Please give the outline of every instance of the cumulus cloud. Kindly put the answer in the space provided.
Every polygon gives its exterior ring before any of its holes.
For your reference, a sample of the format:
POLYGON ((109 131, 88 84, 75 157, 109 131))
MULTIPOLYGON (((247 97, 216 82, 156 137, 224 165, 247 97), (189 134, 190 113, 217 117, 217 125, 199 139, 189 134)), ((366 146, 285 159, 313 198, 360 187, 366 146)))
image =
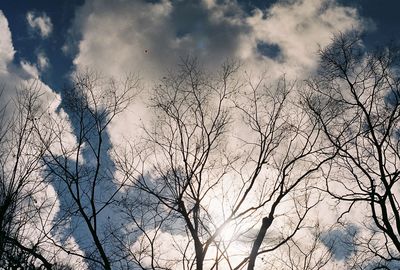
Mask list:
MULTIPOLYGON (((168 68, 175 67, 180 57, 197 56, 209 70, 213 70, 228 58, 240 60, 247 71, 258 72, 267 71, 269 77, 276 78, 283 73, 292 78, 302 78, 317 65, 318 58, 316 52, 319 46, 324 46, 329 43, 334 32, 362 29, 363 23, 354 8, 342 6, 335 0, 307 0, 279 1, 265 10, 256 9, 250 14, 246 12, 234 1, 216 1, 212 0, 194 1, 173 1, 165 0, 156 2, 142 1, 123 1, 89 0, 77 11, 73 29, 81 37, 77 45, 77 54, 74 60, 75 69, 95 68, 106 75, 119 77, 129 72, 138 72, 143 79, 145 88, 149 89, 165 73, 168 68)), ((113 132, 132 133, 129 127, 135 126, 135 122, 146 117, 145 109, 136 106, 113 132)))
POLYGON ((0 87, 1 93, 0 104, 0 108, 7 103, 7 108, 11 111, 13 110, 12 105, 14 103, 7 102, 16 98, 18 90, 24 91, 26 89, 36 90, 40 92, 40 101, 42 106, 42 110, 47 112, 48 116, 58 120, 55 122, 62 123, 66 131, 66 139, 67 145, 74 145, 75 141, 71 134, 72 134, 72 128, 69 122, 68 117, 64 110, 60 108, 61 96, 53 91, 49 86, 39 79, 40 72, 49 66, 48 59, 42 51, 37 56, 37 63, 31 63, 25 60, 21 60, 19 64, 13 63, 14 57, 14 51, 11 36, 11 32, 8 26, 8 21, 4 14, 0 10, 0 32, 3 38, 0 39, 0 87))
POLYGON ((9 30, 8 22, 4 15, 2 11, 0 9, 0 37, 1 35, 0 44, 0 73, 5 73, 7 70, 7 65, 12 61, 15 52, 12 43, 11 37, 11 33, 9 30))
POLYGON ((201 3, 196 4, 191 1, 178 1, 173 3, 168 1, 161 1, 157 3, 150 3, 139 1, 117 1, 112 4, 108 1, 87 1, 77 15, 75 30, 81 31, 82 39, 78 46, 79 52, 74 62, 77 67, 91 66, 99 69, 107 74, 118 76, 127 72, 138 71, 146 78, 158 78, 164 71, 175 63, 180 56, 195 55, 200 57, 207 63, 218 63, 227 57, 232 56, 232 51, 236 50, 238 38, 241 32, 245 32, 246 25, 233 22, 235 18, 224 17, 220 19, 217 15, 213 16, 207 6, 201 3))
POLYGON ((38 31, 38 32, 42 38, 46 38, 51 34, 53 27, 51 20, 45 13, 41 13, 41 14, 31 11, 29 11, 26 15, 26 19, 28 23, 28 24, 34 31, 38 31))
MULTIPOLYGON (((241 21, 242 11, 234 4, 227 4, 215 6, 201 2, 185 1, 162 1, 155 3, 151 3, 143 1, 116 1, 111 4, 109 1, 89 1, 77 12, 74 28, 82 38, 78 45, 78 53, 74 61, 76 69, 94 68, 106 75, 120 77, 127 73, 139 73, 145 88, 150 89, 153 83, 158 80, 167 69, 175 66, 180 57, 185 57, 190 55, 198 56, 207 67, 214 68, 227 58, 232 57, 232 53, 237 50, 241 33, 249 31, 248 27, 241 21)), ((115 121, 111 131, 114 141, 120 141, 118 134, 133 134, 138 130, 137 126, 140 119, 144 120, 148 117, 144 103, 140 101, 127 110, 127 114, 115 121)))
MULTIPOLYGON (((24 60, 17 64, 13 62, 14 58, 14 52, 11 35, 7 19, 0 10, 0 89, 2 93, 0 97, 0 109, 7 104, 7 108, 5 117, 13 117, 15 108, 10 100, 17 100, 17 91, 28 91, 28 89, 39 92, 39 102, 35 105, 40 105, 35 108, 39 114, 53 119, 58 123, 62 123, 66 131, 66 144, 69 146, 75 144, 75 138, 71 136, 72 130, 67 114, 59 107, 62 98, 57 94, 47 85, 38 79, 39 73, 37 66, 24 60)), ((37 203, 44 206, 41 210, 40 214, 46 217, 40 221, 46 222, 45 224, 41 222, 35 223, 36 219, 32 219, 32 223, 24 223, 23 235, 26 239, 28 245, 36 241, 40 237, 41 229, 36 226, 43 226, 50 236, 52 232, 49 231, 53 228, 53 222, 59 209, 59 203, 57 195, 53 187, 45 184, 39 180, 43 177, 42 172, 38 171, 30 176, 35 181, 31 188, 29 185, 26 187, 38 190, 35 194, 35 199, 37 203), (46 201, 46 205, 42 204, 46 201)), ((43 242, 40 248, 54 252, 54 243, 43 242)), ((66 241, 66 245, 70 245, 74 244, 74 239, 69 237, 66 241)), ((28 149, 29 154, 24 152, 20 155, 33 155, 28 149)), ((44 127, 47 121, 44 121, 38 125, 44 127)), ((38 67, 44 67, 45 65, 39 61, 38 67)), ((13 163, 13 158, 6 159, 13 163)), ((39 218, 38 213, 34 218, 39 218)))
POLYGON ((49 61, 46 55, 42 52, 41 52, 37 54, 37 59, 36 63, 31 63, 25 60, 20 60, 20 65, 22 69, 26 74, 29 77, 37 79, 39 78, 41 72, 45 71, 49 66, 49 61))
POLYGON ((22 68, 16 69, 12 63, 14 56, 15 51, 12 42, 11 32, 9 28, 8 20, 0 9, 0 32, 1 36, 0 43, 0 87, 2 95, 0 101, 0 106, 4 106, 7 101, 15 95, 15 90, 13 89, 22 79, 22 75, 28 72, 22 68), (10 69, 17 71, 15 72, 10 72, 10 69))
POLYGON ((74 29, 80 32, 82 39, 78 45, 78 53, 74 63, 77 67, 90 66, 100 69, 107 74, 119 75, 129 71, 138 71, 150 78, 157 78, 181 56, 195 55, 208 65, 213 66, 228 57, 235 58, 249 62, 254 62, 259 59, 266 64, 277 64, 275 59, 259 50, 259 43, 274 44, 282 55, 280 61, 290 68, 296 66, 313 67, 317 61, 315 52, 319 45, 324 46, 330 42, 333 33, 340 31, 344 32, 354 29, 361 29, 363 25, 355 9, 339 5, 335 0, 315 0, 279 1, 267 10, 255 9, 252 15, 248 15, 234 1, 218 2, 209 0, 205 1, 162 1, 155 3, 140 1, 118 1, 111 3, 105 0, 95 1, 90 0, 78 11, 74 29))
POLYGON ((316 53, 319 47, 323 47, 329 44, 334 33, 363 29, 363 22, 359 16, 356 9, 339 5, 336 0, 300 0, 296 1, 279 1, 269 9, 264 11, 259 10, 255 10, 254 15, 245 20, 251 26, 252 30, 247 39, 252 41, 247 44, 243 42, 242 57, 257 62, 268 60, 268 55, 263 55, 257 48, 257 44, 263 42, 277 46, 281 54, 281 65, 279 65, 281 72, 285 72, 300 77, 304 76, 304 72, 308 72, 315 67, 318 61, 318 56, 316 53))

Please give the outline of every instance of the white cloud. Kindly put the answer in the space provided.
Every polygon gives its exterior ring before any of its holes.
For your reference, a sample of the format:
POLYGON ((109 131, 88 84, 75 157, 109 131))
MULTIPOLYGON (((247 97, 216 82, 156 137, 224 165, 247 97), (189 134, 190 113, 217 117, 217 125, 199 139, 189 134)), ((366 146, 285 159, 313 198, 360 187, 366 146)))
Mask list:
MULTIPOLYGON (((256 75, 267 70, 269 78, 274 79, 285 73, 291 78, 302 79, 316 68, 318 61, 317 49, 329 44, 334 33, 355 30, 362 30, 365 26, 356 9, 343 6, 335 0, 280 0, 266 10, 256 10, 250 15, 243 11, 235 1, 217 1, 213 0, 193 1, 173 1, 163 0, 156 3, 141 1, 125 1, 87 0, 75 16, 74 29, 81 38, 77 45, 78 52, 74 61, 75 69, 94 68, 106 75, 120 77, 129 72, 139 72, 147 89, 163 75, 168 68, 174 68, 180 57, 191 55, 198 56, 207 68, 212 70, 227 58, 236 58, 242 62, 246 70, 256 75), (275 45, 279 51, 279 57, 273 57, 261 52, 257 46, 261 43, 275 45)), ((145 121, 149 117, 142 100, 127 109, 126 113, 115 119, 109 131, 114 145, 124 141, 121 138, 128 138, 133 134, 137 134, 139 118, 145 121)))
POLYGON ((7 65, 12 61, 15 52, 12 43, 11 37, 11 33, 9 29, 8 22, 4 15, 2 11, 0 9, 0 37, 1 35, 0 42, 0 73, 5 73, 7 69, 7 65))
POLYGON ((228 57, 232 56, 232 52, 236 50, 238 37, 244 29, 245 25, 235 24, 225 18, 217 20, 211 16, 214 11, 210 11, 206 6, 186 1, 176 2, 162 1, 158 3, 150 3, 139 1, 119 1, 112 3, 108 1, 101 0, 99 1, 87 1, 76 16, 75 31, 81 31, 82 39, 79 43, 78 48, 79 52, 74 62, 77 67, 93 67, 109 75, 120 76, 128 72, 140 72, 146 80, 157 79, 169 68, 174 65, 181 56, 194 55, 201 57, 204 62, 211 65, 216 64, 228 57))
POLYGON ((19 70, 18 74, 9 72, 10 67, 14 65, 12 63, 15 51, 12 42, 11 32, 9 28, 8 21, 2 11, 0 11, 0 33, 2 38, 0 38, 0 89, 2 94, 0 100, 0 107, 5 105, 9 99, 15 96, 15 87, 20 83, 22 79, 21 73, 26 73, 26 71, 22 69, 19 70))
MULTIPOLYGON (((42 128, 51 121, 45 121, 45 117, 52 118, 55 123, 62 123, 65 130, 65 135, 63 138, 67 146, 74 145, 75 139, 72 135, 72 129, 67 115, 59 106, 62 98, 48 86, 38 79, 39 73, 38 69, 36 65, 23 60, 18 65, 13 63, 14 57, 14 50, 11 37, 11 32, 9 28, 7 19, 0 10, 0 89, 3 93, 0 97, 0 109, 6 104, 8 104, 6 113, 5 117, 15 117, 13 103, 9 100, 16 100, 17 95, 17 91, 26 91, 29 89, 40 93, 39 97, 40 99, 36 105, 41 105, 36 107, 37 113, 41 115, 43 123, 38 124, 42 128)), ((35 175, 31 174, 32 180, 31 185, 27 185, 27 188, 38 190, 35 196, 38 203, 46 202, 48 206, 41 210, 41 217, 36 214, 35 218, 42 218, 40 223, 36 219, 32 219, 32 223, 22 224, 25 226, 22 230, 28 244, 38 242, 39 237, 43 238, 43 228, 49 231, 54 228, 52 223, 59 209, 59 203, 56 192, 52 186, 46 185, 40 181, 44 175, 39 169, 35 175), (44 226, 42 228, 37 226, 44 226)), ((54 242, 46 241, 40 247, 49 252, 44 253, 45 257, 51 256, 55 250, 54 242)), ((22 155, 32 156, 31 148, 27 147, 27 152, 23 152, 22 155)), ((74 238, 68 238, 66 242, 71 246, 75 243, 74 238)), ((40 59, 38 65, 42 67, 46 66, 45 62, 40 63, 40 59)), ((12 158, 8 157, 6 161, 15 162, 12 158)), ((63 254, 64 258, 68 255, 63 254)), ((52 232, 47 235, 50 236, 52 232)), ((76 261, 83 261, 79 259, 76 261)))
POLYGON ((34 78, 38 78, 39 76, 39 72, 36 66, 35 65, 30 63, 26 61, 21 61, 20 64, 22 68, 30 77, 34 78))
POLYGON ((49 60, 45 54, 44 52, 40 52, 37 56, 37 64, 40 70, 42 71, 46 70, 49 66, 49 60))
POLYGON ((44 13, 40 14, 40 15, 35 12, 31 11, 29 11, 26 16, 27 21, 29 25, 33 30, 38 31, 42 38, 46 38, 47 37, 51 34, 53 27, 53 26, 49 17, 44 13))
POLYGON ((317 51, 319 46, 323 47, 329 44, 334 33, 345 32, 352 30, 362 30, 363 26, 363 22, 358 15, 356 9, 348 7, 341 6, 334 0, 299 0, 297 1, 281 1, 277 3, 264 13, 260 10, 256 10, 253 16, 246 19, 247 23, 251 26, 252 30, 247 39, 252 41, 243 44, 243 58, 258 62, 256 59, 266 60, 256 49, 257 42, 265 42, 269 44, 277 45, 280 49, 282 56, 282 64, 278 65, 280 71, 285 72, 296 77, 302 77, 313 68, 315 68, 318 61, 317 51))
POLYGON ((20 61, 20 65, 22 69, 29 77, 37 79, 39 78, 41 72, 45 71, 49 66, 49 61, 46 55, 42 52, 41 52, 37 54, 37 60, 36 64, 28 62, 29 61, 24 60, 20 61))
MULTIPOLYGON (((127 72, 138 71, 147 79, 159 78, 164 71, 175 63, 180 56, 197 55, 205 64, 214 67, 228 57, 234 57, 247 62, 253 62, 258 59, 265 64, 279 64, 273 59, 261 55, 257 48, 258 42, 265 42, 279 46, 285 66, 289 68, 296 66, 313 67, 317 60, 316 51, 319 45, 324 46, 330 42, 333 33, 340 31, 344 32, 354 29, 361 29, 363 24, 355 9, 339 5, 335 0, 313 0, 279 1, 267 10, 255 10, 253 15, 248 15, 234 2, 220 2, 205 0, 196 4, 184 1, 172 2, 165 0, 158 3, 150 3, 142 1, 119 1, 111 3, 105 0, 89 1, 78 11, 75 22, 75 31, 82 33, 82 39, 78 45, 78 54, 74 61, 77 68, 90 66, 100 70, 107 74, 118 76, 127 72)), ((257 62, 256 67, 261 66, 257 62)))
MULTIPOLYGON (((77 69, 93 68, 107 75, 119 77, 131 72, 137 72, 143 77, 144 87, 148 89, 163 75, 168 68, 175 68, 180 56, 196 55, 206 67, 212 70, 228 58, 240 59, 245 69, 255 73, 267 71, 269 77, 276 78, 283 73, 292 78, 301 78, 315 67, 318 59, 316 52, 318 45, 324 46, 329 43, 334 32, 362 28, 363 24, 355 9, 339 5, 335 0, 313 0, 279 1, 267 10, 255 10, 253 14, 248 16, 235 1, 222 1, 206 0, 195 3, 191 1, 172 1, 164 0, 157 3, 151 3, 143 1, 124 1, 88 0, 78 11, 75 18, 74 30, 81 38, 77 46, 78 52, 73 62, 77 69), (256 48, 259 42, 274 44, 280 49, 281 54, 278 60, 264 55, 256 48)), ((137 104, 135 108, 129 108, 126 116, 122 117, 121 123, 116 122, 112 134, 120 142, 120 137, 115 134, 133 134, 137 129, 138 120, 147 118, 145 107, 137 104)))

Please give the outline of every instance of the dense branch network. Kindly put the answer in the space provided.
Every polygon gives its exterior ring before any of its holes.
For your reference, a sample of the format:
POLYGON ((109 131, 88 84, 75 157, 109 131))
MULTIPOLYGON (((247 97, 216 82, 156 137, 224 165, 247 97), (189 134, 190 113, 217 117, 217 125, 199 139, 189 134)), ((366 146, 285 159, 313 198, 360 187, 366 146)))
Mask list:
POLYGON ((330 241, 329 234, 350 225, 354 228, 348 242, 341 245, 350 250, 339 267, 355 269, 397 267, 400 259, 399 169, 400 87, 399 70, 399 50, 392 46, 368 53, 357 36, 340 33, 331 44, 320 52, 320 67, 313 77, 304 82, 292 82, 284 76, 270 81, 265 74, 257 78, 248 74, 235 62, 225 62, 217 72, 207 72, 194 57, 183 59, 177 69, 165 75, 149 94, 148 104, 153 113, 150 121, 143 124, 140 136, 128 141, 114 142, 111 133, 114 121, 127 113, 140 88, 138 77, 129 76, 123 80, 106 79, 94 72, 77 73, 71 87, 63 91, 61 103, 47 106, 38 80, 25 85, 14 100, 0 110, 0 267, 7 269, 198 269, 331 269, 338 261, 338 241, 330 241), (318 211, 327 207, 329 198, 337 204, 336 223, 324 226, 318 211))

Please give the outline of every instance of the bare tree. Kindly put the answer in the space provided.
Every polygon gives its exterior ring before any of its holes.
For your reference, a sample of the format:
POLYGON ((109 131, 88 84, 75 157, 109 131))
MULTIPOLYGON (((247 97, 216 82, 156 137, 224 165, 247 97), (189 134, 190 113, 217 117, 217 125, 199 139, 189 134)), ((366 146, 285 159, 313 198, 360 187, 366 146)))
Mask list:
POLYGON ((381 48, 373 52, 366 51, 359 37, 354 34, 340 34, 334 37, 332 45, 321 51, 321 64, 319 73, 312 79, 308 81, 308 93, 305 97, 305 102, 323 131, 327 141, 338 150, 338 155, 330 174, 326 175, 326 191, 346 208, 338 220, 345 222, 346 213, 352 214, 352 222, 357 222, 356 216, 359 220, 357 225, 364 230, 357 235, 355 244, 359 253, 355 256, 362 255, 357 262, 368 268, 373 264, 384 266, 389 262, 400 260, 400 240, 399 183, 400 176, 399 165, 400 158, 399 145, 400 110, 399 49, 393 46, 381 48), (359 209, 369 209, 361 212, 359 209))
POLYGON ((179 219, 182 224, 171 231, 175 234, 186 234, 188 242, 182 249, 182 263, 189 268, 203 269, 207 251, 213 244, 220 231, 224 228, 222 224, 219 228, 212 228, 213 224, 208 210, 210 197, 214 190, 218 188, 231 163, 230 157, 223 154, 224 135, 230 120, 227 109, 228 98, 239 86, 237 82, 231 80, 231 77, 238 67, 234 65, 226 65, 214 82, 200 71, 195 60, 189 59, 183 61, 180 72, 164 78, 157 88, 151 102, 157 113, 153 129, 146 129, 147 140, 152 150, 156 154, 151 157, 154 164, 151 175, 143 175, 136 184, 138 188, 154 196, 159 203, 179 219), (192 243, 195 258, 191 258, 191 247, 192 243))
MULTIPOLYGON (((255 269, 257 256, 274 251, 293 240, 295 235, 303 228, 307 214, 320 200, 319 192, 312 188, 313 184, 313 178, 317 176, 322 165, 333 158, 335 152, 320 140, 320 132, 315 123, 311 122, 307 113, 297 106, 297 91, 293 90, 296 84, 290 83, 283 77, 273 86, 265 85, 264 80, 259 80, 254 83, 250 83, 249 91, 245 96, 244 102, 237 104, 244 117, 243 122, 249 129, 248 133, 243 142, 248 148, 247 154, 239 173, 244 184, 241 200, 245 200, 250 192, 254 192, 258 199, 257 203, 245 210, 238 211, 237 216, 256 210, 262 211, 261 225, 252 244, 251 252, 234 269, 240 269, 247 263, 247 269, 255 269), (276 223, 285 224, 279 227, 276 223)), ((265 256, 264 261, 269 259, 265 256)))
POLYGON ((113 119, 127 107, 138 90, 138 78, 131 76, 122 81, 101 78, 99 74, 92 72, 76 74, 72 89, 67 89, 62 104, 73 130, 66 130, 64 124, 51 119, 47 122, 37 126, 37 130, 46 146, 46 150, 43 160, 51 180, 57 191, 60 203, 60 212, 58 216, 58 221, 53 224, 53 231, 72 236, 76 239, 78 245, 72 246, 59 243, 53 239, 53 244, 62 249, 69 254, 85 259, 89 266, 95 268, 112 269, 114 250, 110 241, 111 232, 106 228, 118 218, 112 214, 112 206, 115 202, 117 194, 124 185, 124 181, 118 181, 115 177, 114 163, 110 157, 112 149, 108 133, 108 128, 113 119), (73 140, 65 140, 71 136, 73 140))
MULTIPOLYGON (((236 75, 239 66, 233 63, 225 64, 216 75, 207 74, 200 69, 196 60, 185 59, 178 72, 167 75, 155 89, 152 104, 156 113, 152 129, 146 128, 147 151, 142 152, 145 165, 139 175, 135 171, 137 167, 129 168, 130 161, 120 162, 120 169, 133 179, 134 188, 151 195, 153 202, 167 213, 157 222, 157 228, 171 236, 172 246, 181 254, 179 258, 170 258, 170 266, 163 266, 168 269, 179 267, 183 269, 254 269, 257 257, 273 252, 286 244, 302 229, 307 214, 320 201, 319 192, 312 193, 311 183, 322 165, 331 159, 335 152, 320 142, 316 123, 309 121, 308 114, 296 105, 294 86, 282 78, 275 85, 267 86, 262 78, 255 83, 242 84, 236 75), (228 231, 232 231, 231 236, 225 236, 228 231)), ((154 255, 150 255, 144 268, 163 269, 160 264, 154 265, 154 255)), ((151 237, 147 243, 151 245, 160 240, 151 237)), ((161 211, 153 209, 156 215, 161 211)))
POLYGON ((39 81, 32 81, 22 85, 20 89, 16 89, 16 98, 9 101, 8 106, 1 108, 0 117, 0 268, 5 269, 23 269, 27 268, 38 269, 52 269, 54 254, 49 253, 42 247, 45 240, 44 234, 34 230, 35 224, 39 220, 39 216, 44 209, 50 207, 49 203, 39 202, 39 196, 43 196, 46 186, 44 181, 46 177, 42 174, 43 170, 42 157, 45 151, 45 145, 38 143, 38 138, 33 125, 37 119, 41 118, 44 112, 41 100, 42 93, 39 81))
POLYGON ((309 223, 309 228, 305 231, 306 235, 299 236, 307 239, 307 241, 296 240, 292 238, 283 245, 278 251, 274 253, 271 259, 267 260, 263 260, 266 269, 291 269, 313 270, 326 269, 330 266, 332 270, 332 266, 330 264, 333 254, 332 249, 335 243, 334 240, 326 245, 321 242, 321 238, 323 235, 322 229, 318 223, 316 224, 309 223))

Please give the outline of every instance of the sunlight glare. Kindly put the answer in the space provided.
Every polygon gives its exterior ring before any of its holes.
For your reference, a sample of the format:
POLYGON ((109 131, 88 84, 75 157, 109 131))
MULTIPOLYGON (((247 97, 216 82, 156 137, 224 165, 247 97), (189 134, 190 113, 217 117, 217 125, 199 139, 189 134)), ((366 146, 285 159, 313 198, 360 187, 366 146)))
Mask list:
POLYGON ((236 236, 236 231, 234 226, 232 225, 234 224, 227 224, 223 230, 222 231, 220 235, 222 241, 226 242, 230 242, 230 241, 234 240, 235 234, 236 236))

